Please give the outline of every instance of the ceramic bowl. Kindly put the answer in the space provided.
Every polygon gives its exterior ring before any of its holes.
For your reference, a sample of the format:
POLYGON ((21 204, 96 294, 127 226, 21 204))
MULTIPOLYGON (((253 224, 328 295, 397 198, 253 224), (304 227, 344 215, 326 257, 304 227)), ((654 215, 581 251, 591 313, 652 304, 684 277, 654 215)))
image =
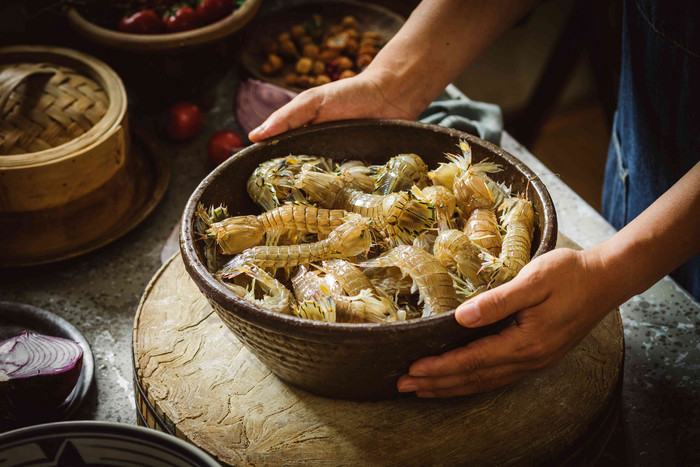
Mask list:
POLYGON ((4 465, 110 466, 133 466, 137 465, 155 467, 216 467, 221 465, 202 450, 178 438, 151 429, 125 424, 91 421, 74 421, 43 424, 15 430, 0 435, 0 458, 4 465))
POLYGON ((76 31, 87 39, 103 46, 129 52, 151 54, 166 54, 196 48, 222 40, 244 27, 256 14, 263 0, 246 0, 241 6, 225 17, 215 22, 193 29, 179 32, 154 34, 139 34, 129 33, 107 28, 89 20, 75 8, 71 7, 66 9, 66 17, 68 22, 76 31))
POLYGON ((259 214, 260 210, 246 194, 246 181, 258 165, 268 159, 296 154, 323 155, 339 161, 359 159, 371 164, 382 164, 395 154, 412 152, 420 155, 432 170, 445 159, 444 152, 458 152, 457 143, 463 138, 471 145, 475 161, 488 160, 501 164, 505 170, 493 175, 494 180, 512 185, 514 192, 525 192, 535 208, 536 224, 532 255, 537 256, 553 249, 556 243, 557 225, 555 210, 545 186, 525 164, 495 145, 457 130, 415 122, 384 120, 351 120, 316 125, 293 131, 242 150, 207 176, 190 197, 184 212, 180 236, 181 253, 188 273, 228 327, 274 374, 293 385, 322 396, 352 399, 383 399, 397 396, 396 382, 414 360, 426 356, 440 354, 478 338, 498 331, 508 323, 508 319, 486 327, 466 329, 455 321, 454 311, 430 317, 389 324, 344 324, 313 321, 275 313, 243 300, 219 283, 206 268, 202 259, 201 244, 195 237, 195 210, 197 205, 227 205, 231 215, 259 214))

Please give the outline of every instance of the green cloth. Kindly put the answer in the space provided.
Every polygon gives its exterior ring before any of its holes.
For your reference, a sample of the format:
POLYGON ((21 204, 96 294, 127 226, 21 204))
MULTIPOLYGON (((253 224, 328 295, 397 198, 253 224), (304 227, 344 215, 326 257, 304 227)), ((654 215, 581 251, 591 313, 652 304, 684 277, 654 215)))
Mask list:
POLYGON ((472 134, 495 144, 499 145, 503 128, 502 112, 498 105, 484 102, 474 101, 468 98, 455 87, 450 84, 443 94, 425 109, 418 118, 419 121, 452 128, 472 134))

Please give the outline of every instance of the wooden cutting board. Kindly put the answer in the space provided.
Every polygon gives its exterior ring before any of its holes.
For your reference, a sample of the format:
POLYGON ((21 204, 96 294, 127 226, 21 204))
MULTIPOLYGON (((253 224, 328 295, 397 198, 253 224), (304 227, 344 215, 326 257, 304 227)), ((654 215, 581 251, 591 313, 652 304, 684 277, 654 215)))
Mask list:
MULTIPOLYGON (((375 402, 356 402, 322 398, 290 386, 276 377, 250 353, 224 325, 186 273, 179 255, 174 256, 157 272, 143 295, 135 318, 133 344, 137 410, 140 423, 175 435, 202 448, 223 463, 231 465, 271 465, 294 464, 323 465, 486 465, 490 464, 587 463, 596 458, 611 435, 618 416, 624 344, 620 310, 612 310, 596 328, 555 367, 491 393, 444 400, 423 400, 412 398, 375 402)), ((570 240, 560 235, 559 246, 576 247, 570 240)))

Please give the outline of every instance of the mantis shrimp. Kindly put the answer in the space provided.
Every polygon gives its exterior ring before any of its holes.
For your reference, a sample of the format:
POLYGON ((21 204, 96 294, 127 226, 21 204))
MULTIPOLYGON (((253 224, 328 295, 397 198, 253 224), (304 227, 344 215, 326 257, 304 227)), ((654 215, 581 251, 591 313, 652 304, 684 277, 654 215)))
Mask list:
POLYGON ((309 165, 317 166, 330 171, 329 162, 324 158, 315 156, 299 155, 272 159, 259 165, 248 180, 246 185, 247 191, 252 200, 266 211, 272 210, 280 205, 280 201, 290 198, 294 183, 294 177, 301 171, 302 167, 309 165))
POLYGON ((429 201, 417 198, 415 193, 408 191, 393 193, 385 196, 365 193, 346 187, 340 178, 335 175, 304 170, 297 180, 296 186, 305 192, 311 201, 315 202, 326 208, 338 208, 357 213, 364 217, 372 219, 373 224, 392 244, 409 243, 419 234, 432 227, 435 219, 434 207, 429 201))
POLYGON ((209 228, 213 223, 221 221, 229 217, 226 208, 222 206, 216 207, 211 207, 207 211, 201 203, 197 208, 197 218, 195 226, 196 231, 204 241, 205 246, 203 250, 208 270, 214 270, 218 269, 218 257, 217 252, 218 250, 216 241, 207 233, 209 228))
POLYGON ((360 264, 364 267, 385 267, 396 266, 405 274, 410 276, 413 280, 413 285, 417 290, 424 305, 423 310, 423 317, 447 312, 456 308, 460 303, 456 293, 452 278, 446 268, 433 256, 421 249, 410 245, 400 245, 379 257, 360 264))
POLYGON ((450 162, 446 163, 440 162, 438 168, 428 173, 428 176, 435 186, 443 186, 452 193, 454 190, 454 180, 462 171, 455 156, 449 154, 445 154, 450 162))
POLYGON ((234 283, 230 283, 219 278, 220 280, 227 288, 240 297, 259 306, 267 308, 275 312, 291 315, 292 311, 293 299, 290 291, 281 283, 265 271, 257 266, 253 265, 246 265, 238 268, 232 271, 227 275, 227 279, 231 280, 244 273, 249 278, 253 280, 249 287, 244 286, 234 283), (258 286, 262 291, 262 298, 256 298, 256 289, 258 286))
POLYGON ((468 236, 458 230, 452 229, 441 232, 436 239, 434 246, 434 257, 444 266, 449 270, 457 272, 471 284, 475 288, 485 283, 484 279, 479 274, 481 270, 480 248, 471 241, 468 236))
POLYGON ((511 198, 507 203, 507 209, 504 215, 504 223, 506 230, 503 240, 501 251, 498 258, 488 254, 484 254, 485 261, 484 265, 492 271, 492 284, 496 286, 506 282, 514 278, 524 265, 528 263, 530 259, 531 244, 534 230, 534 211, 530 202, 522 198, 511 198))
POLYGON ((325 296, 300 301, 294 305, 294 314, 299 317, 302 318, 315 321, 336 322, 336 309, 334 300, 329 296, 325 295, 325 296))
POLYGON ((429 176, 435 185, 441 185, 452 191, 457 199, 457 204, 463 216, 467 216, 476 208, 493 207, 496 200, 491 189, 497 190, 499 197, 505 191, 505 187, 496 183, 488 177, 489 173, 499 172, 501 169, 500 165, 486 161, 475 164, 472 163, 472 149, 466 141, 460 141, 459 146, 463 155, 445 154, 449 161, 448 163, 441 163, 438 169, 430 172, 429 176))
MULTIPOLYGON (((364 291, 368 291, 373 296, 378 298, 390 309, 392 313, 398 312, 397 308, 394 301, 390 300, 391 295, 386 294, 381 290, 377 289, 366 274, 353 264, 343 259, 335 259, 331 260, 323 261, 321 270, 325 272, 329 278, 332 278, 338 285, 343 294, 350 296, 355 296, 360 294, 364 291)), ((403 319, 402 315, 397 319, 403 319)))
POLYGON ((472 156, 471 149, 466 142, 461 141, 460 146, 463 155, 461 157, 457 156, 452 156, 452 160, 460 169, 460 174, 454 179, 453 190, 459 207, 463 215, 468 216, 475 208, 486 208, 492 206, 495 200, 494 196, 489 188, 488 182, 489 178, 486 174, 501 171, 500 165, 485 161, 477 164, 472 164, 472 156))
POLYGON ((402 295, 410 295, 413 287, 413 281, 410 276, 404 275, 398 267, 384 267, 382 268, 369 268, 365 269, 364 273, 369 279, 378 292, 386 296, 395 297, 402 295))
POLYGON ((240 267, 253 264, 263 268, 277 269, 283 268, 289 271, 292 267, 333 258, 343 258, 356 256, 368 252, 371 246, 371 232, 368 224, 368 220, 359 216, 355 216, 331 232, 326 239, 313 243, 293 245, 273 246, 257 246, 250 248, 235 256, 225 264, 220 274, 222 278, 227 278, 240 267))
POLYGON ((336 173, 344 182, 346 186, 367 193, 371 193, 374 189, 375 184, 374 169, 366 166, 359 161, 350 161, 341 165, 336 172, 336 173))
POLYGON ((366 289, 375 295, 379 294, 370 280, 361 270, 351 263, 343 259, 332 259, 323 261, 321 270, 325 272, 330 277, 338 284, 339 291, 347 295, 356 295, 366 289))
POLYGON ((419 198, 424 198, 433 204, 435 211, 435 217, 437 224, 438 231, 455 228, 455 218, 458 212, 456 203, 457 203, 455 196, 444 186, 437 185, 435 186, 429 186, 419 190, 420 195, 419 198))
POLYGON ((307 234, 316 234, 322 239, 326 237, 336 228, 343 224, 352 214, 342 210, 321 209, 307 205, 297 205, 287 204, 265 212, 257 216, 250 215, 225 218, 218 222, 214 222, 202 205, 198 206, 197 215, 207 226, 204 232, 206 236, 215 240, 221 252, 228 255, 239 253, 246 249, 262 244, 264 238, 266 245, 277 245, 282 237, 286 236, 290 243, 296 243, 300 236, 307 234))
POLYGON ((243 299, 278 312, 318 321, 345 323, 387 323, 445 313, 456 308, 464 299, 512 279, 529 260, 534 226, 534 212, 531 203, 521 197, 511 197, 510 188, 491 179, 490 174, 500 171, 500 165, 486 161, 472 164, 472 149, 466 141, 459 141, 460 155, 446 154, 448 161, 431 172, 421 158, 414 154, 398 154, 383 166, 365 166, 361 161, 350 161, 338 166, 328 159, 314 156, 289 156, 266 161, 258 167, 248 181, 248 193, 267 211, 257 215, 229 217, 224 207, 206 209, 200 205, 197 210, 197 229, 204 242, 208 267, 225 286, 243 299), (281 268, 287 276, 278 281, 275 276, 281 268), (216 259, 218 253, 228 255, 225 259, 216 259), (496 213, 499 208, 503 213, 499 220, 496 213), (376 242, 378 232, 384 238, 376 242))
POLYGON ((377 177, 374 189, 374 194, 385 195, 395 192, 409 190, 412 186, 416 186, 420 188, 427 186, 428 176, 428 167, 422 159, 417 154, 400 154, 391 158, 387 163, 379 168, 377 172, 377 177))
POLYGON ((477 208, 472 212, 467 221, 467 224, 464 230, 470 240, 493 255, 498 255, 500 251, 502 241, 497 218, 495 212, 490 209, 482 208, 477 208))
POLYGON ((485 177, 485 181, 487 186, 492 194, 494 198, 493 203, 488 207, 492 210, 495 211, 507 201, 511 196, 511 188, 502 183, 495 182, 494 180, 489 177, 485 177))
POLYGON ((379 298, 369 289, 361 289, 355 296, 343 295, 340 291, 330 292, 328 278, 332 284, 334 278, 330 278, 321 271, 309 271, 302 265, 292 281, 295 294, 301 303, 297 306, 297 313, 311 318, 327 320, 333 315, 336 322, 358 323, 365 322, 371 322, 378 323, 391 321, 396 319, 393 310, 387 301, 379 298))

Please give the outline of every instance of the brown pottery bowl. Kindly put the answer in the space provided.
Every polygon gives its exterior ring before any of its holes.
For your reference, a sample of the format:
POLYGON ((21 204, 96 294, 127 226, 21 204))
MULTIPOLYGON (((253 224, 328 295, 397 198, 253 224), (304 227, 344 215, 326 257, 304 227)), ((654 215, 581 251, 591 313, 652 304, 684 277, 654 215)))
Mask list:
POLYGON ((276 313, 250 303, 231 293, 208 272, 202 259, 201 243, 195 237, 195 209, 199 202, 206 206, 224 204, 232 215, 259 214, 260 210, 246 193, 246 180, 259 164, 269 159, 293 154, 322 155, 340 161, 358 159, 370 164, 382 164, 395 154, 412 152, 421 156, 432 170, 445 159, 444 152, 458 153, 458 141, 463 138, 471 145, 475 162, 486 159, 501 164, 505 169, 492 177, 497 181, 511 184, 515 193, 527 192, 536 212, 536 226, 532 254, 538 256, 556 247, 557 221, 553 203, 543 183, 520 161, 497 146, 457 130, 415 122, 384 120, 349 120, 322 124, 296 130, 251 146, 239 152, 207 176, 191 196, 184 211, 180 236, 180 248, 187 271, 223 321, 260 361, 284 381, 318 395, 337 398, 374 400, 395 397, 398 377, 405 373, 412 362, 422 357, 440 354, 483 336, 497 332, 509 323, 509 319, 481 328, 469 329, 459 326, 454 317, 454 311, 435 316, 390 324, 344 324, 313 321, 276 313))
POLYGON ((102 26, 88 19, 75 8, 67 7, 65 14, 69 24, 80 34, 92 42, 114 49, 137 53, 152 54, 162 53, 166 54, 199 47, 224 39, 237 31, 247 24, 256 14, 263 0, 246 0, 242 5, 225 17, 212 23, 204 25, 194 29, 172 33, 142 34, 128 33, 102 26))

